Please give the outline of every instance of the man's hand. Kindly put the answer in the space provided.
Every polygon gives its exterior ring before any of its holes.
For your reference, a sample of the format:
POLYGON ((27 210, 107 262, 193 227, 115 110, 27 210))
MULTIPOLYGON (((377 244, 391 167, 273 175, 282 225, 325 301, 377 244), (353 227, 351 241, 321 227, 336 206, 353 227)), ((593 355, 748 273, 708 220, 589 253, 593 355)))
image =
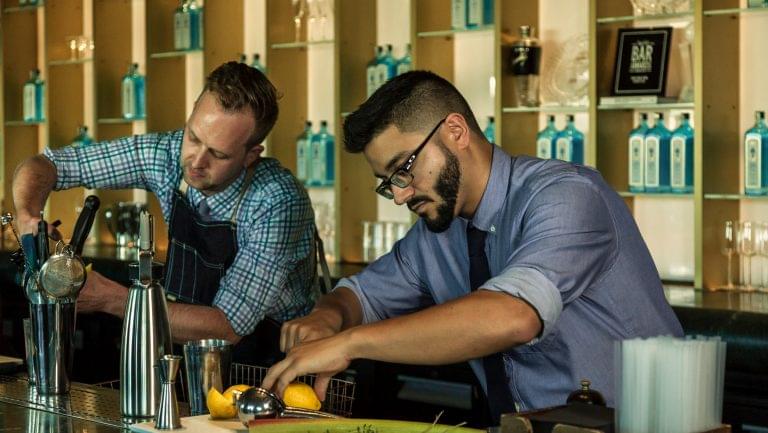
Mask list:
POLYGON ((287 354, 291 349, 300 344, 332 336, 340 332, 340 327, 337 319, 335 322, 327 310, 316 310, 306 316, 301 318, 286 322, 282 326, 280 340, 280 350, 287 354))
POLYGON ((78 312, 105 312, 122 318, 124 314, 124 309, 128 294, 128 289, 120 284, 105 277, 101 274, 95 271, 88 272, 86 282, 79 295, 77 301, 77 308, 78 312))
POLYGON ((315 392, 320 400, 324 400, 329 382, 333 375, 345 370, 352 361, 350 332, 346 331, 330 337, 304 343, 291 349, 285 359, 272 366, 262 382, 262 387, 269 389, 275 388, 276 393, 282 397, 286 387, 298 377, 310 373, 317 374, 314 386, 315 392))

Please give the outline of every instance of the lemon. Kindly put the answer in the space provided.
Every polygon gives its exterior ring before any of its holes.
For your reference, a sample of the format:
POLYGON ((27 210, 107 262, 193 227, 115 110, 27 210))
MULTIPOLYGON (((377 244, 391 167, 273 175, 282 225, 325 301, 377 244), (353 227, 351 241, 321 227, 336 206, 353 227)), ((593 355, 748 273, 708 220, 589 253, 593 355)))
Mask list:
POLYGON ((239 394, 252 387, 250 385, 242 384, 236 384, 238 385, 233 385, 226 389, 223 395, 227 400, 234 402, 233 396, 237 396, 239 399, 239 394))
POLYGON ((297 407, 307 409, 316 410, 320 409, 321 404, 312 387, 304 383, 295 382, 288 385, 285 390, 283 398, 285 403, 289 406, 297 407))
POLYGON ((237 415, 237 411, 230 393, 229 399, 226 397, 215 388, 211 388, 207 394, 206 403, 212 419, 226 419, 233 418, 237 415))

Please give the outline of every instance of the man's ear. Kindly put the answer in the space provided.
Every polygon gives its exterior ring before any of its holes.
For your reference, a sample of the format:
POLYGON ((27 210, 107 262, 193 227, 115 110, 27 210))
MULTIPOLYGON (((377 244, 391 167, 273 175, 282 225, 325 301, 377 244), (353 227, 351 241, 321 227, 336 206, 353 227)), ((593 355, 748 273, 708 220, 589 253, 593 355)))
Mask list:
POLYGON ((248 150, 246 153, 244 161, 244 167, 246 168, 250 166, 259 159, 265 148, 261 142, 248 150))
POLYGON ((467 123, 464 117, 460 114, 456 113, 452 113, 446 117, 446 122, 451 139, 459 149, 465 148, 469 146, 469 139, 470 131, 467 123))

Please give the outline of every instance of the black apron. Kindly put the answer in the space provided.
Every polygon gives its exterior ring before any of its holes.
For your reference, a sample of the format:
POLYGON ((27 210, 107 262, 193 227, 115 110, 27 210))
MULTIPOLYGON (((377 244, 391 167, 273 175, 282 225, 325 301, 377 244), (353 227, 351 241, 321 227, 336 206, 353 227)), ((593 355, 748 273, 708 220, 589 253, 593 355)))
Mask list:
MULTIPOLYGON (((230 221, 204 221, 186 199, 186 193, 188 186, 182 177, 179 187, 174 193, 169 229, 169 245, 165 276, 165 290, 169 299, 184 303, 211 306, 220 286, 220 281, 233 262, 238 250, 236 231, 236 217, 243 197, 250 185, 255 170, 252 166, 248 170, 230 221)), ((243 337, 233 349, 233 361, 253 365, 270 366, 284 357, 279 348, 279 341, 281 324, 266 316, 251 334, 243 337)))

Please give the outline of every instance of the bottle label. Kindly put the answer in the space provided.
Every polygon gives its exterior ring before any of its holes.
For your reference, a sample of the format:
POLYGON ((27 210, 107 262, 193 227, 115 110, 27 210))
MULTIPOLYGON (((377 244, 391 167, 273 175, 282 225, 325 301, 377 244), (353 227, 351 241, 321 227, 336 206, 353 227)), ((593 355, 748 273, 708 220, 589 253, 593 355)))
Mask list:
POLYGON ((673 188, 685 188, 686 171, 686 163, 685 159, 686 151, 686 138, 678 136, 672 138, 670 146, 670 171, 670 183, 673 188))
POLYGON ((411 71, 411 62, 407 62, 403 61, 405 62, 401 62, 397 65, 397 69, 396 74, 399 75, 411 71))
POLYGON ((568 138, 558 138, 556 142, 556 149, 557 159, 559 159, 568 162, 572 162, 572 151, 571 140, 568 138))
POLYGON ((367 77, 367 96, 370 97, 375 91, 378 87, 377 74, 377 67, 372 65, 367 67, 366 71, 367 77))
POLYGON ((297 154, 296 163, 297 165, 296 176, 299 180, 303 181, 307 181, 307 170, 306 139, 299 139, 297 142, 297 154))
POLYGON ((483 20, 483 0, 468 0, 467 23, 468 26, 477 26, 482 24, 483 20))
POLYGON ((33 84, 26 84, 23 89, 23 119, 26 121, 32 121, 36 120, 36 86, 33 84))
POLYGON ((466 5, 465 0, 452 0, 451 4, 452 20, 452 28, 457 29, 462 29, 466 27, 467 23, 467 16, 466 5))
POLYGON ((745 183, 746 189, 757 190, 761 189, 762 181, 761 171, 762 171, 761 163, 762 159, 761 150, 762 138, 760 134, 747 134, 745 140, 745 183))
POLYGON ((376 72, 377 88, 386 83, 389 78, 389 69, 386 63, 381 63, 376 66, 376 72))
POLYGON ((643 142, 644 138, 641 136, 632 136, 629 140, 629 186, 640 188, 644 186, 643 166, 644 156, 643 142))
POLYGON ((325 140, 320 140, 312 146, 312 179, 318 184, 323 185, 326 181, 325 153, 325 140))
POLYGON ((178 49, 187 50, 191 48, 191 39, 190 12, 183 12, 178 14, 179 24, 179 44, 178 49))
POLYGON ((658 137, 647 137, 645 140, 645 172, 644 174, 646 187, 659 187, 660 181, 659 177, 660 167, 660 163, 658 155, 659 145, 659 141, 658 137))
POLYGON ((551 144, 551 139, 541 138, 537 140, 537 157, 544 159, 552 159, 551 144))
POLYGON ((183 44, 183 26, 184 12, 176 12, 174 15, 174 48, 177 50, 182 50, 187 48, 183 44))
POLYGON ((534 46, 513 46, 511 52, 508 70, 514 75, 539 75, 540 54, 541 48, 534 46))
POLYGON ((136 116, 136 105, 134 83, 133 79, 126 77, 122 83, 122 111, 123 117, 128 118, 132 118, 136 116))

